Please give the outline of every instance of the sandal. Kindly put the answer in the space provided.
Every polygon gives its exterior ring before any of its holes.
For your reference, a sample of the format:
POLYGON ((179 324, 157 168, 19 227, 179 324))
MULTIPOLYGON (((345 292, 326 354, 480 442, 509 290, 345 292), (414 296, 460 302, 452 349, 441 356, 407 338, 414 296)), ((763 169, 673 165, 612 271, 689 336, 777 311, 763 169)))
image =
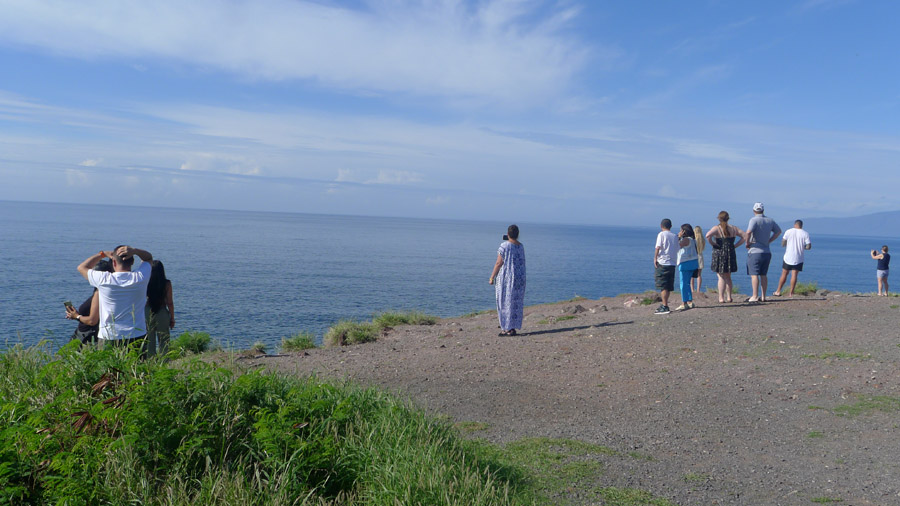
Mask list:
POLYGON ((517 333, 515 329, 512 329, 508 331, 507 335, 511 336, 515 336, 517 333))

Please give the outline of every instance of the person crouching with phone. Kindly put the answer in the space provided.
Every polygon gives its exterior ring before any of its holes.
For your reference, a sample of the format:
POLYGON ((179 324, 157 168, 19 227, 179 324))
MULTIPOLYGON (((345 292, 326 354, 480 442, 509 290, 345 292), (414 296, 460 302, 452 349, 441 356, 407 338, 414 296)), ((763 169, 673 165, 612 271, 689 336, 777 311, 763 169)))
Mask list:
POLYGON ((519 230, 516 224, 508 226, 508 234, 502 237, 504 241, 498 249, 498 256, 488 284, 495 285, 495 290, 499 322, 502 331, 499 336, 516 335, 516 329, 521 329, 524 311, 524 298, 526 282, 526 272, 524 247, 518 240, 519 230))
MULTIPOLYGON (((68 301, 64 302, 66 313, 66 318, 77 321, 78 325, 71 339, 80 341, 82 345, 96 343, 99 329, 100 310, 99 293, 97 288, 94 288, 92 295, 81 304, 77 309, 68 301)), ((110 260, 101 260, 94 269, 101 272, 113 272, 112 264, 110 260)))

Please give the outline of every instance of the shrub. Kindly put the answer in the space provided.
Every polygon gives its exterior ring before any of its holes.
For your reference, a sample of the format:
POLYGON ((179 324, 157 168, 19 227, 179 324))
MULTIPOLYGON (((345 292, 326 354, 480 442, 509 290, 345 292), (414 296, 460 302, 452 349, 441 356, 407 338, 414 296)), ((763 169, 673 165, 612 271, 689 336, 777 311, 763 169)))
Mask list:
POLYGON ((211 341, 210 335, 204 332, 186 331, 180 335, 171 343, 170 348, 177 350, 182 350, 183 352, 200 353, 207 351, 211 341))
POLYGON ((258 353, 265 354, 267 351, 267 345, 261 341, 255 341, 252 345, 250 349, 250 350, 255 352, 258 353))
POLYGON ((808 295, 815 294, 819 288, 817 282, 813 281, 808 283, 798 282, 794 290, 794 295, 808 295))
POLYGON ((323 340, 326 346, 357 344, 374 341, 377 339, 380 330, 375 324, 368 322, 359 322, 347 320, 343 320, 328 329, 323 340))
POLYGON ((282 339, 280 349, 284 352, 295 352, 315 348, 316 346, 314 341, 315 337, 313 334, 306 332, 301 332, 290 337, 282 339))
POLYGON ((311 378, 293 378, 255 371, 244 374, 193 358, 178 362, 141 361, 134 350, 83 348, 73 342, 53 357, 42 349, 17 347, 0 353, 0 491, 1 504, 145 504, 149 505, 242 504, 264 506, 288 504, 449 504, 498 505, 524 503, 530 499, 529 485, 520 472, 459 437, 448 421, 436 419, 387 394, 350 385, 334 385, 311 378))
POLYGON ((375 315, 373 319, 373 323, 380 328, 392 327, 405 324, 416 325, 434 325, 437 321, 437 317, 417 311, 412 311, 404 313, 390 312, 385 312, 375 315))

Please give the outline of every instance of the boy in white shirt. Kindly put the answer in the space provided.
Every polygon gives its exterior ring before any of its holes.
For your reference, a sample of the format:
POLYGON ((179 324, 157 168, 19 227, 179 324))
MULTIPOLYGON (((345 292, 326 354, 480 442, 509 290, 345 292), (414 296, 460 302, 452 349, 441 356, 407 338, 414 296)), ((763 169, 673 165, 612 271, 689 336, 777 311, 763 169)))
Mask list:
POLYGON ((670 293, 674 290, 674 282, 676 266, 676 256, 678 248, 678 237, 671 230, 672 222, 668 219, 662 219, 660 226, 661 230, 657 237, 654 256, 655 278, 656 287, 660 292, 662 301, 662 305, 656 310, 655 314, 669 314, 670 310, 668 306, 668 301, 670 293))
POLYGON ((796 220, 793 227, 785 232, 782 241, 782 245, 786 248, 784 253, 782 273, 776 290, 772 296, 781 296, 781 292, 786 280, 788 272, 792 273, 789 292, 789 297, 793 297, 795 288, 797 283, 798 273, 803 270, 804 256, 805 250, 811 250, 811 245, 810 236, 806 231, 802 229, 803 224, 802 220, 796 220))

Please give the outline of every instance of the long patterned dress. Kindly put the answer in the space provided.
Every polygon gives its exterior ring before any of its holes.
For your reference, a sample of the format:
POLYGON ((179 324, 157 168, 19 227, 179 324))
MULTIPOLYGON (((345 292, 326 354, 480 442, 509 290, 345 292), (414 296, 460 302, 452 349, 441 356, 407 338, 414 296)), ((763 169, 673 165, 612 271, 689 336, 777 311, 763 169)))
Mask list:
POLYGON ((524 246, 520 244, 514 244, 510 242, 502 242, 497 252, 503 258, 503 263, 495 280, 495 288, 499 321, 502 330, 518 329, 522 327, 526 281, 526 272, 524 246))

